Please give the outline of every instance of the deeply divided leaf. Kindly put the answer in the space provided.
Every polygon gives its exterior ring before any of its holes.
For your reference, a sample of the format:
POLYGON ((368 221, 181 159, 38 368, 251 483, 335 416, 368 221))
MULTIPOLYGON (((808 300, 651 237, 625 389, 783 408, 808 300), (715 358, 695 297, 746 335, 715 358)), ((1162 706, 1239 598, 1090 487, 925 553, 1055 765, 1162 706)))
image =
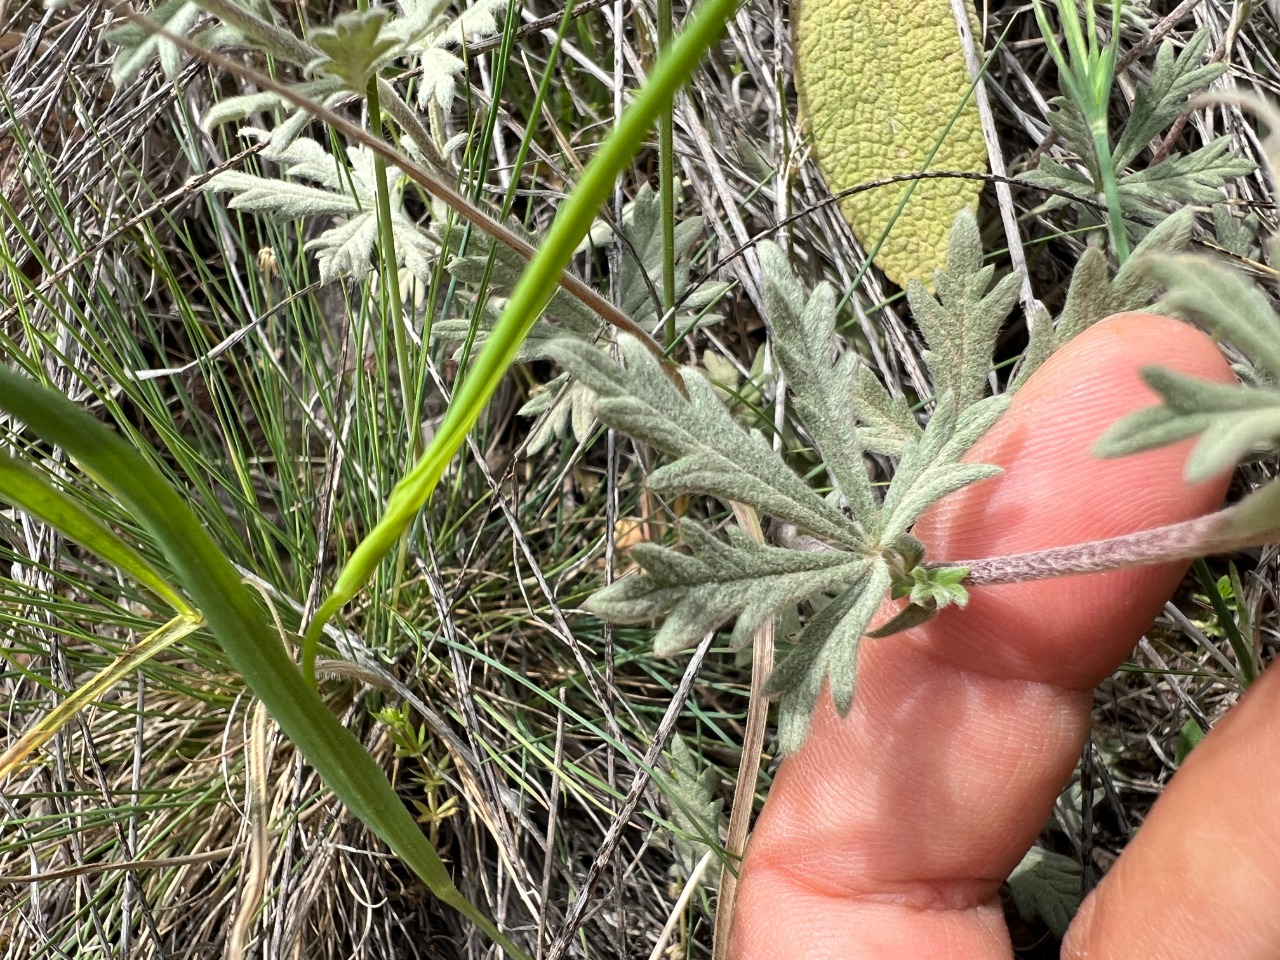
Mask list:
POLYGON ((731 642, 743 646, 766 619, 787 604, 795 604, 817 593, 858 581, 869 567, 865 557, 839 552, 810 552, 760 545, 742 535, 725 544, 694 524, 683 524, 680 529, 690 548, 689 553, 646 543, 635 546, 630 554, 644 572, 622 579, 594 595, 587 603, 587 609, 617 623, 664 619, 663 625, 653 640, 655 653, 661 657, 677 653, 736 616, 731 642))
POLYGON ((547 352, 597 393, 596 415, 607 424, 676 458, 650 476, 649 484, 659 490, 701 493, 750 505, 762 514, 794 525, 832 543, 858 548, 867 541, 860 525, 814 491, 784 463, 760 434, 748 431, 731 416, 706 378, 694 369, 683 369, 678 387, 659 362, 633 338, 621 337, 625 366, 620 367, 590 344, 568 339, 552 342, 547 352))

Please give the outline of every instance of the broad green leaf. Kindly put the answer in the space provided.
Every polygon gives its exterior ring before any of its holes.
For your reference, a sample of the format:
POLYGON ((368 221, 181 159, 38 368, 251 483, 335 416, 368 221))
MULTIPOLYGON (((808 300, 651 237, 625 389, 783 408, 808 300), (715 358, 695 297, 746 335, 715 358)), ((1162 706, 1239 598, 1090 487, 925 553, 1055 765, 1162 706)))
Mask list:
POLYGON ((119 536, 83 506, 21 460, 11 455, 0 454, 0 497, 56 529, 69 539, 84 547, 150 591, 180 615, 194 616, 192 608, 159 571, 119 536))
MULTIPOLYGON (((928 169, 986 172, 987 151, 950 0, 915 0, 908 9, 895 0, 803 0, 792 8, 795 72, 801 108, 809 122, 815 156, 832 193, 884 178, 928 169)), ((928 277, 945 261, 948 235, 957 213, 974 208, 982 185, 963 179, 943 179, 885 186, 844 198, 839 207, 861 242, 869 249, 880 243, 875 262, 897 284, 928 277), (909 190, 911 198, 893 223, 899 203, 909 190)))

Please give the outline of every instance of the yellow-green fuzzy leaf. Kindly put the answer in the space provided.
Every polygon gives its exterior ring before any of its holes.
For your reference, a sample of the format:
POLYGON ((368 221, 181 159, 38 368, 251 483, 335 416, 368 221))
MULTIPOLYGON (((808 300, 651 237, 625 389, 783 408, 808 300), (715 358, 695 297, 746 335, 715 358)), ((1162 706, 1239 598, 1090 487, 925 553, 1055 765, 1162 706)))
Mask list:
MULTIPOLYGON (((799 0, 794 9, 795 77, 803 111, 808 120, 815 156, 832 193, 886 177, 932 170, 986 172, 987 154, 965 59, 949 0, 799 0)), ((909 200, 876 255, 875 262, 891 280, 903 286, 912 278, 930 280, 935 269, 945 264, 949 231, 958 212, 975 206, 982 184, 960 178, 916 181, 909 200)), ((844 198, 839 207, 864 246, 872 250, 890 224, 910 183, 885 186, 844 198)))

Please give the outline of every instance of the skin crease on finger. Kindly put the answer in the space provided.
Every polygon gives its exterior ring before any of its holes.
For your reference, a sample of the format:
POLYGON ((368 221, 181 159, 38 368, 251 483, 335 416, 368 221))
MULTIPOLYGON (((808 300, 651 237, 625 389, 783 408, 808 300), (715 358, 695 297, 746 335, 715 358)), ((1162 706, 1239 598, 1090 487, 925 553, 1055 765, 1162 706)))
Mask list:
MULTIPOLYGON (((732 960, 991 960, 1012 955, 996 894, 999 886, 1035 838, 1075 763, 1088 728, 1092 688, 1125 657, 1180 581, 1184 564, 976 589, 966 610, 950 609, 923 628, 861 644, 855 705, 843 720, 824 696, 804 748, 781 765, 747 851, 733 917, 732 960)), ((1088 450, 1106 428, 1126 414, 1157 402, 1136 371, 1149 363, 1224 382, 1232 375, 1210 339, 1185 324, 1147 314, 1126 314, 1103 321, 1061 349, 1021 388, 1005 418, 973 449, 969 459, 1000 464, 1006 472, 939 503, 915 528, 935 561, 986 557, 1113 536, 1201 515, 1219 506, 1228 477, 1191 487, 1181 479, 1189 443, 1112 461, 1094 460, 1088 450)))

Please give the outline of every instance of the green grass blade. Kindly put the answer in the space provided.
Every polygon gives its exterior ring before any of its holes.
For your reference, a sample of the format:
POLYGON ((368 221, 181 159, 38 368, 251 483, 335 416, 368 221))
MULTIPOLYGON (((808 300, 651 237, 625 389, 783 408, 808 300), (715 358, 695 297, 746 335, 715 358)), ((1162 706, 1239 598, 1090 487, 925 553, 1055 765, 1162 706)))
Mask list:
POLYGON ((514 957, 527 960, 527 956, 457 890, 438 855, 395 792, 383 771, 305 681, 232 564, 188 507, 149 460, 114 433, 64 397, 6 368, 0 368, 0 407, 25 423, 34 434, 63 448, 91 476, 118 499, 153 536, 173 568, 176 577, 203 615, 233 666, 337 797, 415 871, 435 896, 463 914, 514 957))
POLYGON ((81 710, 90 703, 100 699, 122 679, 178 640, 192 633, 203 625, 203 620, 194 613, 182 613, 149 634, 124 652, 104 669, 78 688, 22 735, 0 758, 0 782, 50 739, 81 710))
POLYGON ((126 574, 166 603, 176 612, 191 617, 195 612, 186 601, 146 559, 83 506, 16 457, 0 455, 0 497, 56 529, 69 539, 84 547, 126 574))
POLYGON ((623 171, 662 112, 692 72, 736 8, 737 0, 707 0, 663 57, 659 58, 649 79, 585 169, 576 189, 561 207, 536 256, 522 274, 495 327, 458 392, 454 396, 433 441, 419 461, 391 492, 383 518, 356 548, 306 632, 303 649, 303 673, 313 680, 315 655, 322 625, 359 591, 414 520, 510 366, 519 347, 555 291, 561 274, 613 187, 616 177, 623 171))

